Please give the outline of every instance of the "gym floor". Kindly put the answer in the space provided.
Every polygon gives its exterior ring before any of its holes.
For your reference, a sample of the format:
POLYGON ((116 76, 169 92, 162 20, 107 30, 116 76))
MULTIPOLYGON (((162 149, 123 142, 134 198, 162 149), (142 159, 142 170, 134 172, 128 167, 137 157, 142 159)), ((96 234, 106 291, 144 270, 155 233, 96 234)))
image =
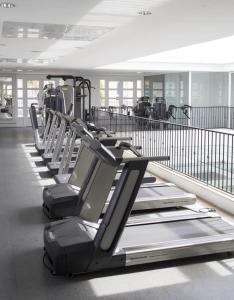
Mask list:
POLYGON ((205 258, 157 264, 124 270, 116 270, 71 278, 56 277, 52 276, 42 263, 43 249, 43 229, 48 220, 43 215, 41 207, 42 201, 42 187, 31 163, 22 144, 33 143, 33 131, 29 128, 0 128, 0 135, 0 267, 0 300, 7 300, 30 299, 34 300, 87 299, 154 299, 169 299, 173 300, 192 299, 213 299, 234 299, 234 258, 227 258, 227 256, 216 256, 205 258))

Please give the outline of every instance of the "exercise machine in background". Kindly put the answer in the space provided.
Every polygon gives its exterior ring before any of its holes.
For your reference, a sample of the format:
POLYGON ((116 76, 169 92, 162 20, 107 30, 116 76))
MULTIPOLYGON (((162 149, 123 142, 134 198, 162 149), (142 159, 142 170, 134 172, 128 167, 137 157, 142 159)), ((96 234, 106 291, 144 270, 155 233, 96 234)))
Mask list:
MULTIPOLYGON (((71 115, 75 118, 78 118, 84 120, 89 120, 90 116, 91 104, 91 81, 80 76, 66 75, 48 75, 47 78, 49 80, 58 78, 64 80, 65 82, 71 79, 72 83, 71 85, 70 85, 66 83, 66 84, 60 87, 64 95, 65 100, 66 99, 70 99, 70 101, 66 101, 65 103, 69 102, 73 104, 72 113, 71 115), (87 97, 87 102, 86 100, 87 97)), ((66 111, 63 112, 66 113, 66 111)))
POLYGON ((136 106, 135 106, 133 110, 135 115, 136 116, 144 118, 149 118, 155 120, 162 120, 167 121, 171 119, 172 120, 190 119, 190 112, 192 108, 192 107, 186 104, 182 106, 169 105, 167 110, 167 108, 166 101, 164 97, 156 97, 152 104, 149 97, 144 96, 140 98, 139 99, 136 106))

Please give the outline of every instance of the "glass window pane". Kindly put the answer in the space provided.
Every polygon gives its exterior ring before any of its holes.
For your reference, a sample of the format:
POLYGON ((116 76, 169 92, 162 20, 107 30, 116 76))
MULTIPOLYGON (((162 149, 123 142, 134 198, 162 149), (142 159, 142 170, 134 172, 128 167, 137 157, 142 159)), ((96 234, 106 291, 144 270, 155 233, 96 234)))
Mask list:
POLYGON ((18 110, 18 116, 19 118, 23 117, 23 110, 24 109, 20 108, 18 110))
POLYGON ((117 81, 109 81, 109 88, 112 89, 117 89, 119 84, 119 82, 117 81))
POLYGON ((142 81, 141 80, 137 80, 137 89, 141 89, 142 87, 142 81))
POLYGON ((127 106, 133 106, 133 99, 123 99, 123 104, 127 106))
POLYGON ((39 92, 39 90, 27 90, 27 98, 37 98, 37 96, 39 92))
POLYGON ((100 80, 100 89, 105 89, 105 80, 100 80))
POLYGON ((137 98, 143 97, 142 96, 142 90, 137 90, 137 98))
POLYGON ((27 88, 39 89, 39 80, 28 80, 27 83, 27 88))
POLYGON ((116 90, 109 90, 109 97, 113 98, 118 97, 119 97, 118 91, 116 90))
POLYGON ((8 96, 12 96, 12 89, 7 89, 6 94, 8 96))
POLYGON ((123 88, 126 89, 133 89, 133 81, 124 81, 123 84, 123 88))
POLYGON ((27 106, 29 107, 32 105, 30 104, 36 103, 34 104, 38 104, 38 101, 34 99, 28 99, 27 102, 27 106))
POLYGON ((18 107, 23 107, 23 99, 18 99, 17 103, 18 101, 18 107))
POLYGON ((119 106, 119 100, 115 99, 109 99, 109 106, 119 106))
POLYGON ((129 98, 133 98, 133 90, 123 90, 123 97, 129 98))
POLYGON ((62 79, 60 79, 58 83, 59 86, 61 86, 65 85, 65 81, 62 79))
POLYGON ((153 90, 153 97, 163 97, 163 91, 161 90, 153 90))
POLYGON ((44 80, 43 83, 43 87, 44 89, 45 85, 52 84, 54 88, 55 86, 55 81, 53 80, 44 80))
POLYGON ((150 81, 149 80, 145 80, 145 87, 146 89, 150 87, 150 81))
POLYGON ((23 90, 17 90, 17 97, 19 98, 23 98, 23 90))
POLYGON ((99 92, 101 98, 105 98, 105 90, 100 90, 100 94, 99 92))
POLYGON ((17 88, 23 88, 23 79, 17 79, 17 88))
POLYGON ((153 89, 163 89, 163 83, 161 82, 153 82, 153 89))
POLYGON ((100 106, 104 107, 105 105, 105 100, 106 99, 102 98, 100 100, 100 106))

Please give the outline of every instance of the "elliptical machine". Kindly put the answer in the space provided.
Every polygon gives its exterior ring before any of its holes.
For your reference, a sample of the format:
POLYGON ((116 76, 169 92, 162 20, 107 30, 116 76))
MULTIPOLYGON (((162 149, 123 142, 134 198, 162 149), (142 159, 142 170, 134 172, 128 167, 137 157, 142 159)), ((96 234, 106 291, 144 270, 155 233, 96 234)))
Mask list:
POLYGON ((143 96, 138 99, 137 104, 133 109, 135 116, 145 118, 149 118, 151 114, 151 107, 150 98, 147 96, 143 96))

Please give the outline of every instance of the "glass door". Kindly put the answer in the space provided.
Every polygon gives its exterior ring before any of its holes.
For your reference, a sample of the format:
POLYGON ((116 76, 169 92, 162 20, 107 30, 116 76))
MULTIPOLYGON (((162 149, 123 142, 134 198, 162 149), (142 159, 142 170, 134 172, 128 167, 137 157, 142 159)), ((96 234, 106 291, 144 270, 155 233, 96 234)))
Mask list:
POLYGON ((0 123, 8 123, 8 122, 13 120, 14 116, 14 110, 13 91, 13 78, 11 77, 4 76, 0 76, 0 123))

